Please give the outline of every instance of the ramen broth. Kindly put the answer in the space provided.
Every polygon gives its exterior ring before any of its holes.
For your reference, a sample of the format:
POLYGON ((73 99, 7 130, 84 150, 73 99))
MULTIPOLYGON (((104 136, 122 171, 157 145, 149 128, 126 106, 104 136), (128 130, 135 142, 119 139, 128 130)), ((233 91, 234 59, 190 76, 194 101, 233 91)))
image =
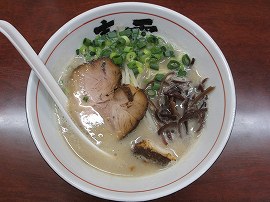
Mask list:
MULTIPOLYGON (((120 140, 116 138, 111 129, 106 122, 105 118, 100 115, 92 106, 85 106, 81 103, 78 103, 78 99, 75 99, 76 95, 75 96, 69 93, 69 77, 73 70, 85 61, 81 58, 77 56, 71 64, 63 74, 60 79, 60 83, 68 97, 69 101, 69 111, 75 122, 84 130, 87 137, 102 150, 108 154, 108 157, 99 152, 82 139, 78 135, 74 134, 62 117, 59 111, 56 108, 56 112, 58 119, 61 133, 68 144, 78 157, 79 157, 86 163, 100 170, 111 174, 125 176, 140 176, 152 174, 161 170, 165 169, 178 162, 192 146, 198 137, 198 134, 192 132, 192 124, 189 124, 191 129, 189 134, 181 138, 177 136, 166 146, 157 133, 158 128, 157 128, 155 123, 149 112, 147 111, 145 116, 134 130, 124 138, 120 140), (132 153, 131 146, 143 139, 149 139, 160 147, 170 152, 175 156, 177 160, 171 162, 166 166, 162 166, 158 164, 145 161, 132 153), (73 106, 77 106, 80 105, 79 108, 73 106), (88 112, 92 110, 92 114, 88 112)), ((196 86, 202 79, 194 67, 187 73, 187 79, 194 82, 196 86)), ((163 71, 167 62, 166 60, 160 63, 161 68, 160 71, 163 71)))

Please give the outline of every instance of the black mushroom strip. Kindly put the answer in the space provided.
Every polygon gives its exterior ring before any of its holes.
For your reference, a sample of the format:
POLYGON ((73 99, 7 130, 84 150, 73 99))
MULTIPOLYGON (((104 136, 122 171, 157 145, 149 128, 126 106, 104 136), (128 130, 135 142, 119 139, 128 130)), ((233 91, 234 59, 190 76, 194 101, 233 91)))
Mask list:
MULTIPOLYGON (((193 129, 194 132, 199 133, 202 129, 204 125, 206 114, 208 110, 207 106, 207 102, 208 94, 212 92, 216 88, 211 86, 205 88, 205 84, 208 78, 203 79, 198 86, 193 86, 191 82, 186 80, 180 80, 176 76, 174 72, 170 72, 165 75, 161 82, 160 88, 157 92, 157 96, 154 98, 148 98, 151 107, 149 108, 152 115, 154 116, 158 126, 158 134, 162 139, 166 146, 169 142, 169 141, 173 141, 174 137, 178 135, 178 136, 182 137, 189 134, 189 122, 192 120, 196 122, 197 128, 193 129)), ((152 86, 155 81, 150 81, 146 87, 146 89, 152 86)))

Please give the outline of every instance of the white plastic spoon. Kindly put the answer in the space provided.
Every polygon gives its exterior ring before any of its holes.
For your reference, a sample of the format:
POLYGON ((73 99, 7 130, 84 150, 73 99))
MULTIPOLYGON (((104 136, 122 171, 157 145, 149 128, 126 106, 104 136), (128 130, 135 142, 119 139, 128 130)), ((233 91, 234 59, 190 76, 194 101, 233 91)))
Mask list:
POLYGON ((29 65, 35 73, 42 83, 45 88, 59 108, 70 126, 75 133, 81 136, 84 140, 88 142, 90 146, 91 146, 100 152, 107 156, 112 156, 107 153, 103 151, 86 137, 86 136, 76 125, 68 114, 67 109, 68 100, 66 96, 46 67, 38 56, 23 36, 19 32, 16 28, 6 21, 0 20, 0 31, 5 35, 18 51, 24 59, 29 65))

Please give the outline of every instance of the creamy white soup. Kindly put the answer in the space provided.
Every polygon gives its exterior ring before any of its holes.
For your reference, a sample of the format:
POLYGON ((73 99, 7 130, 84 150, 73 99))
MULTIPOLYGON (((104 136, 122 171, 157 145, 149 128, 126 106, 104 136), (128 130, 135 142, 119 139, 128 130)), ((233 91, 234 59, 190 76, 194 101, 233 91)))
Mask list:
MULTIPOLYGON (((155 173, 181 162, 186 153, 193 147, 200 134, 207 115, 207 95, 213 88, 205 88, 206 79, 201 78, 194 65, 194 61, 189 59, 182 50, 174 49, 174 54, 157 59, 157 64, 141 63, 137 53, 133 52, 127 57, 128 61, 114 66, 119 60, 113 60, 115 56, 110 57, 110 63, 114 63, 113 68, 106 59, 101 59, 100 63, 96 62, 99 58, 92 58, 90 61, 86 60, 86 56, 81 54, 77 56, 59 79, 59 83, 67 96, 69 101, 69 112, 74 121, 82 130, 85 134, 103 153, 99 152, 73 132, 66 123, 56 107, 56 114, 58 118, 60 131, 67 143, 77 156, 90 166, 107 173, 124 176, 141 176, 155 173), (184 65, 177 61, 177 58, 182 58, 183 63, 188 59, 188 66, 182 70, 174 65, 184 65), (150 143, 151 147, 145 148, 137 146, 143 141, 150 143), (166 159, 165 163, 156 158, 156 154, 166 159), (116 80, 111 75, 118 74, 116 80), (133 61, 136 69, 130 65, 133 61), (105 87, 107 94, 102 93, 105 87), (139 148, 140 153, 134 152, 139 148), (123 106, 124 101, 129 103, 123 106), (154 147, 154 155, 149 157, 153 152, 154 147), (119 114, 116 113, 119 107, 119 114)), ((141 57, 149 53, 145 49, 141 57)), ((84 52, 87 47, 83 44, 84 52)), ((153 50, 150 45, 148 50, 153 50)), ((163 45, 167 45, 163 39, 163 45)), ((163 52, 164 56, 168 53, 163 52)))

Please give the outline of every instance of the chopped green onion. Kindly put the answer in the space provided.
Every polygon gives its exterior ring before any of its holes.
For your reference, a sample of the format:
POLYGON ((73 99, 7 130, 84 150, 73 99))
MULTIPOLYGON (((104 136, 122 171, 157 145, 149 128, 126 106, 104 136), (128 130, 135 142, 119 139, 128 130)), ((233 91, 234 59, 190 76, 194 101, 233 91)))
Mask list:
POLYGON ((116 42, 118 45, 123 46, 126 44, 126 40, 123 38, 122 37, 118 38, 118 40, 116 42))
POLYGON ((109 38, 116 38, 117 36, 117 35, 116 31, 110 31, 112 32, 108 32, 107 34, 109 38))
POLYGON ((163 38, 159 37, 157 37, 160 44, 167 45, 167 43, 163 38))
POLYGON ((159 73, 155 75, 154 80, 157 81, 161 82, 165 76, 166 75, 162 74, 159 73))
POLYGON ((112 45, 113 41, 111 40, 105 40, 105 46, 110 47, 112 45))
POLYGON ((132 70, 135 76, 139 74, 139 72, 138 68, 133 68, 132 70))
POLYGON ((128 36, 129 37, 132 33, 131 29, 129 28, 127 29, 126 29, 120 32, 119 33, 120 36, 128 36))
POLYGON ((137 61, 136 60, 136 65, 138 69, 139 73, 142 73, 143 69, 143 64, 137 61))
POLYGON ((96 56, 99 57, 100 57, 102 49, 99 47, 97 47, 96 50, 96 56))
POLYGON ((165 57, 174 57, 175 55, 174 56, 174 51, 172 50, 167 50, 163 53, 165 57))
POLYGON ((136 54, 135 52, 129 52, 128 54, 127 52, 126 59, 128 62, 129 62, 135 59, 137 55, 136 54))
POLYGON ((119 55, 121 55, 123 59, 123 63, 124 62, 126 61, 126 57, 127 53, 120 51, 119 50, 119 55))
POLYGON ((82 54, 86 54, 87 50, 88 50, 86 46, 84 45, 82 45, 79 50, 80 53, 82 54))
POLYGON ((84 95, 83 100, 85 102, 87 102, 89 98, 87 95, 84 95))
POLYGON ((107 39, 106 38, 106 35, 98 35, 97 38, 103 40, 107 39))
POLYGON ((152 57, 149 59, 150 64, 151 62, 156 63, 158 62, 156 58, 152 57))
POLYGON ((179 70, 177 75, 180 77, 186 76, 187 74, 188 73, 184 70, 181 69, 179 70))
POLYGON ((59 85, 63 85, 64 81, 61 79, 60 81, 59 79, 59 83, 58 81, 59 85))
POLYGON ((161 46, 160 48, 162 52, 164 52, 168 49, 164 46, 161 46))
POLYGON ((127 65, 129 69, 132 69, 137 68, 137 65, 135 60, 131 61, 127 64, 127 65))
POLYGON ((119 55, 115 52, 112 52, 109 57, 110 57, 111 60, 114 56, 119 55))
POLYGON ((151 55, 151 51, 147 49, 144 49, 143 51, 145 55, 151 56, 149 55, 151 55))
POLYGON ((138 50, 135 46, 134 51, 134 53, 135 51, 138 56, 139 57, 140 57, 144 54, 143 51, 144 50, 138 50))
POLYGON ((161 60, 163 58, 163 54, 162 53, 159 53, 151 55, 158 60, 161 60))
POLYGON ((147 91, 146 92, 149 97, 155 97, 156 95, 156 91, 152 89, 147 89, 147 91))
MULTIPOLYGON (((113 62, 117 65, 127 65, 128 68, 132 70, 135 76, 143 72, 144 72, 144 68, 149 68, 155 70, 159 70, 160 62, 162 62, 163 58, 169 58, 170 60, 167 65, 168 69, 175 70, 178 72, 178 76, 184 76, 188 73, 185 70, 192 62, 187 54, 183 55, 178 58, 175 58, 175 54, 174 47, 163 39, 155 35, 149 34, 145 31, 142 31, 138 28, 127 28, 124 30, 119 32, 117 31, 111 31, 106 34, 98 35, 92 40, 88 38, 84 38, 82 44, 80 48, 76 50, 76 54, 84 57, 86 61, 90 61, 102 57, 107 57, 111 58, 113 62)), ((161 82, 165 74, 156 74, 155 78, 155 82, 161 82)), ((154 88, 158 88, 158 83, 156 83, 154 88)))
POLYGON ((84 38, 83 43, 85 46, 89 46, 92 45, 92 41, 90 39, 86 38, 84 38))
POLYGON ((109 57, 112 51, 110 49, 106 48, 107 49, 103 49, 101 52, 101 56, 104 57, 109 57))
POLYGON ((114 61, 114 64, 118 65, 122 65, 123 61, 123 59, 121 55, 114 55, 116 56, 112 57, 113 63, 114 61))
POLYGON ((161 47, 157 46, 155 46, 150 49, 150 50, 152 54, 162 53, 160 52, 162 52, 161 47))
POLYGON ((134 28, 133 30, 132 28, 132 33, 135 34, 139 34, 139 30, 140 32, 139 28, 134 28))
POLYGON ((127 44, 127 46, 130 42, 130 40, 127 36, 123 35, 125 36, 120 36, 125 40, 125 44, 127 44))
POLYGON ((150 62, 149 65, 150 68, 154 70, 159 70, 159 66, 157 62, 150 62))
POLYGON ((186 54, 185 55, 184 54, 182 58, 182 62, 185 66, 189 66, 191 61, 188 55, 186 54))
POLYGON ((93 59, 93 57, 89 54, 85 54, 87 55, 84 55, 86 61, 89 61, 93 59))
POLYGON ((96 39, 92 42, 94 42, 93 46, 94 45, 97 47, 103 47, 105 44, 105 40, 100 38, 98 39, 96 39))
POLYGON ((152 89, 155 90, 159 90, 161 85, 160 82, 157 82, 155 81, 152 86, 152 89))
POLYGON ((68 90, 65 88, 61 88, 65 95, 68 95, 68 90))
POLYGON ((147 63, 150 58, 148 55, 141 55, 143 56, 139 57, 139 61, 143 63, 147 63))
POLYGON ((118 44, 114 41, 113 43, 112 41, 112 45, 111 43, 110 48, 114 50, 115 49, 116 49, 118 44))
POLYGON ((156 36, 152 35, 151 35, 147 37, 147 42, 155 44, 158 44, 158 38, 156 36))
POLYGON ((93 51, 91 51, 89 52, 90 56, 95 56, 97 54, 93 51))
POLYGON ((133 48, 129 46, 125 46, 125 47, 123 51, 127 53, 132 51, 133 49, 133 48))
POLYGON ((90 46, 89 45, 88 50, 94 52, 96 51, 96 48, 92 46, 90 46))
POLYGON ((133 41, 135 38, 136 40, 139 34, 139 29, 138 28, 134 28, 133 30, 132 28, 132 35, 133 41))
POLYGON ((180 63, 178 61, 174 60, 170 60, 168 64, 167 63, 167 68, 170 69, 178 69, 180 67, 180 63))
POLYGON ((144 36, 142 37, 146 36, 146 32, 144 31, 142 31, 141 34, 141 36, 144 36))
POLYGON ((140 38, 137 42, 137 44, 136 44, 139 49, 140 49, 144 48, 147 44, 145 39, 144 38, 140 38))

